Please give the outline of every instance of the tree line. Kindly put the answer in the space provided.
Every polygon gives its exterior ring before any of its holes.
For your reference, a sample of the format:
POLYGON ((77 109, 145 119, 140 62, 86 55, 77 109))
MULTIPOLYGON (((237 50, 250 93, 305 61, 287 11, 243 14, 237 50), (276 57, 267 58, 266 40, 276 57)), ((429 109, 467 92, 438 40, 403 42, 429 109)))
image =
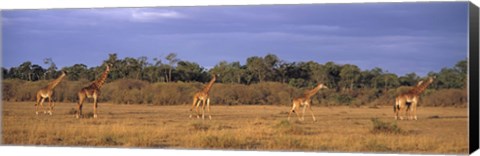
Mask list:
MULTIPOLYGON (((207 82, 210 78, 211 73, 219 74, 217 82, 228 84, 242 84, 247 85, 265 82, 277 82, 299 88, 308 87, 313 86, 318 83, 323 83, 337 91, 350 91, 358 89, 378 89, 387 90, 404 86, 413 86, 422 78, 413 72, 400 76, 389 72, 379 67, 368 70, 361 70, 358 66, 351 64, 337 64, 333 62, 329 62, 322 64, 313 61, 303 62, 289 62, 282 60, 274 54, 268 54, 262 57, 258 56, 253 56, 246 59, 246 64, 242 65, 239 61, 233 62, 222 61, 218 63, 211 69, 207 69, 194 62, 179 59, 175 53, 170 53, 164 58, 153 58, 153 62, 149 62, 147 57, 143 56, 138 58, 126 57, 122 59, 118 58, 117 53, 112 53, 102 62, 112 64, 112 68, 107 80, 107 83, 121 79, 132 79, 146 81, 151 83, 162 82, 207 82)), ((59 69, 51 58, 45 58, 43 62, 46 67, 26 61, 17 67, 12 67, 9 69, 2 67, 3 79, 17 79, 29 81, 48 80, 54 79, 59 75, 61 70, 67 71, 67 80, 74 81, 82 80, 93 81, 103 72, 104 66, 89 67, 84 64, 76 64, 59 69)), ((444 68, 439 72, 429 72, 428 75, 437 77, 431 87, 435 89, 462 88, 466 88, 467 72, 467 59, 458 61, 454 67, 448 68, 444 68)))

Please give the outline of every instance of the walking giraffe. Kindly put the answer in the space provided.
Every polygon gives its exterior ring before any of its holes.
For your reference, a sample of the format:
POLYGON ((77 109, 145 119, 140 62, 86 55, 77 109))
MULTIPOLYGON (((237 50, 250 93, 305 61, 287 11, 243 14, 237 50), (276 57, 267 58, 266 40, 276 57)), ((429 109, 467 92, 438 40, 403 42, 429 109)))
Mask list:
POLYGON ((413 117, 416 121, 417 120, 416 109, 419 99, 421 93, 432 83, 434 79, 433 77, 429 77, 427 81, 426 82, 422 81, 421 81, 412 89, 408 91, 397 96, 395 100, 394 108, 395 120, 399 119, 398 118, 398 117, 402 120, 403 120, 403 116, 399 116, 401 111, 404 110, 405 112, 405 116, 407 116, 407 119, 412 119, 412 115, 411 112, 413 112, 413 117))
POLYGON ((211 88, 216 80, 216 75, 214 74, 212 74, 212 78, 210 81, 201 91, 196 93, 193 97, 193 102, 192 106, 190 110, 190 116, 188 117, 192 118, 192 115, 193 109, 196 105, 196 108, 197 118, 199 118, 198 108, 200 104, 201 101, 202 103, 202 119, 204 119, 205 109, 205 103, 208 110, 209 115, 209 119, 211 120, 210 107, 210 103, 209 92, 211 88))
POLYGON ((51 82, 46 86, 37 91, 36 96, 36 100, 35 107, 36 115, 38 115, 38 106, 40 105, 45 114, 47 113, 43 106, 44 101, 48 98, 49 102, 49 109, 48 113, 51 115, 54 113, 52 112, 55 105, 54 103, 53 96, 54 90, 57 85, 61 82, 66 75, 66 71, 62 71, 62 73, 58 78, 51 82))
POLYGON ((78 110, 77 111, 76 118, 80 118, 80 117, 82 114, 82 107, 83 103, 86 98, 93 98, 94 102, 93 101, 94 116, 92 117, 97 118, 97 100, 100 95, 100 89, 103 85, 104 84, 109 72, 110 72, 110 66, 108 63, 105 70, 101 76, 101 77, 94 81, 88 86, 83 88, 78 92, 78 96, 79 100, 77 106, 78 110))
POLYGON ((304 119, 305 111, 307 107, 308 107, 311 113, 314 122, 315 121, 316 121, 315 117, 311 108, 311 97, 316 94, 319 90, 323 88, 328 89, 324 84, 320 84, 316 87, 310 90, 305 91, 303 95, 297 98, 294 98, 292 102, 292 108, 289 113, 288 116, 288 120, 290 120, 290 116, 293 111, 297 116, 300 121, 303 121, 304 119), (303 111, 301 119, 296 111, 296 109, 300 107, 303 106, 303 111))

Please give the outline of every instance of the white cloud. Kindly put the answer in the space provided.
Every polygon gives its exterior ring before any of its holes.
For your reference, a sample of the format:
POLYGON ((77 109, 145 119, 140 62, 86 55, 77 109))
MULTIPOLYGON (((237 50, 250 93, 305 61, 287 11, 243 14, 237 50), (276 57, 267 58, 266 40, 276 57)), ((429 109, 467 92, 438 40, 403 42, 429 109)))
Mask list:
POLYGON ((100 17, 104 19, 125 21, 136 22, 152 22, 159 21, 167 19, 173 19, 186 18, 187 16, 177 11, 169 10, 165 10, 141 8, 117 8, 113 9, 91 9, 87 11, 81 10, 77 12, 77 16, 88 15, 86 16, 92 15, 90 16, 100 17))
POLYGON ((178 12, 169 10, 165 11, 155 11, 137 10, 133 10, 131 13, 131 19, 132 21, 145 22, 149 22, 156 21, 164 19, 174 19, 183 18, 187 17, 185 15, 178 12))

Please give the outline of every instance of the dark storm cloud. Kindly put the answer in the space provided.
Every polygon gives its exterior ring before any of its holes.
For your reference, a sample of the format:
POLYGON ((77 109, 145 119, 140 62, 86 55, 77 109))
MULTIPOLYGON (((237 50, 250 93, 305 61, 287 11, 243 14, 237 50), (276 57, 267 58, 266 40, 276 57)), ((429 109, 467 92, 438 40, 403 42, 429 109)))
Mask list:
POLYGON ((377 66, 401 75, 412 72, 423 75, 430 71, 438 71, 442 68, 451 66, 467 56, 467 2, 449 3, 388 3, 352 4, 281 5, 241 6, 185 7, 90 9, 26 10, 4 11, 2 14, 3 66, 7 67, 16 66, 28 60, 41 65, 43 58, 51 57, 60 66, 68 66, 82 62, 90 67, 99 65, 111 53, 118 53, 120 57, 164 57, 167 53, 176 52, 180 59, 197 62, 205 67, 211 67, 222 60, 243 62, 250 56, 263 56, 268 53, 276 54, 282 59, 292 62, 307 61, 313 60, 322 63, 330 61, 345 64, 354 64, 364 69, 369 69, 377 66))

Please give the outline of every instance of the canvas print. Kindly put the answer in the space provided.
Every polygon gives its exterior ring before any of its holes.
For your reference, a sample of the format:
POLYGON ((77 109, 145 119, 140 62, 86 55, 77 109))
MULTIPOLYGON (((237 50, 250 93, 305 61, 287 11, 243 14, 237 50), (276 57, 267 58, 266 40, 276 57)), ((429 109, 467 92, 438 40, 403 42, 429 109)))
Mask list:
POLYGON ((451 154, 468 154, 467 62, 468 56, 468 2, 421 2, 415 3, 377 3, 211 6, 124 8, 1 10, 2 48, 2 145, 179 149, 284 151, 329 152, 451 154))

